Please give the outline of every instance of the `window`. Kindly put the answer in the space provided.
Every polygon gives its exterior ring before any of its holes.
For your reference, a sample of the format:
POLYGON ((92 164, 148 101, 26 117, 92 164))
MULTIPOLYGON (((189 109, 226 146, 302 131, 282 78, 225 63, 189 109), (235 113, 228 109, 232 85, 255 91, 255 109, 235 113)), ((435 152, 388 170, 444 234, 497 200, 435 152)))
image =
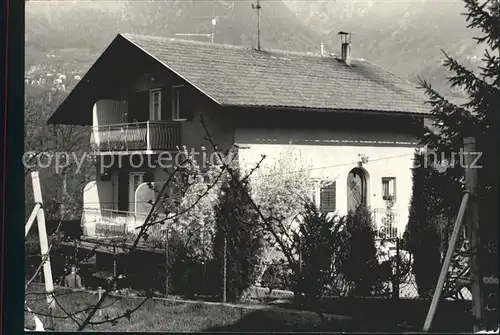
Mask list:
POLYGON ((155 121, 161 120, 162 116, 161 110, 162 112, 161 103, 161 89, 152 89, 149 94, 150 98, 149 97, 150 103, 150 120, 155 121))
POLYGON ((144 173, 131 173, 131 175, 133 186, 133 191, 135 192, 137 190, 138 186, 144 182, 144 173))
POLYGON ((310 201, 311 201, 316 205, 317 205, 316 194, 316 188, 313 187, 309 192, 308 196, 310 201))
POLYGON ((314 180, 310 180, 310 183, 308 191, 306 196, 308 201, 312 201, 316 206, 318 205, 317 200, 317 190, 318 192, 317 182, 314 180))
POLYGON ((382 194, 383 200, 395 200, 396 196, 395 178, 393 177, 383 177, 382 180, 382 194))
POLYGON ((336 183, 334 182, 327 185, 324 185, 320 190, 320 212, 325 213, 330 212, 334 212, 336 209, 336 183))
POLYGON ((183 120, 185 114, 183 110, 185 101, 186 100, 182 99, 184 90, 184 86, 183 85, 179 85, 177 86, 173 86, 172 89, 172 119, 175 120, 183 120))

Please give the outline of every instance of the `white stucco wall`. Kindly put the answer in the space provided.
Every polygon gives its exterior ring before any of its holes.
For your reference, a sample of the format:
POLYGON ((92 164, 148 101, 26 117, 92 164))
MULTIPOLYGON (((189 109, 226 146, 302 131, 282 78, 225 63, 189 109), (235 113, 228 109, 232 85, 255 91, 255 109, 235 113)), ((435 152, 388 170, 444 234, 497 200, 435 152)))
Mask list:
POLYGON ((357 166, 360 154, 368 156, 368 162, 362 166, 369 173, 368 186, 368 205, 373 209, 378 208, 382 209, 386 208, 386 203, 382 198, 382 177, 396 177, 396 201, 393 208, 398 214, 398 234, 401 235, 407 223, 409 206, 412 189, 412 169, 414 151, 416 144, 411 136, 392 134, 359 134, 323 131, 309 132, 301 130, 270 129, 237 129, 235 135, 236 143, 243 147, 239 152, 240 165, 245 169, 251 168, 261 159, 261 155, 265 153, 266 157, 259 172, 265 174, 266 166, 272 164, 282 153, 292 150, 300 154, 304 163, 311 166, 310 177, 328 180, 336 179, 336 206, 339 213, 344 215, 347 211, 347 177, 350 171, 357 166))

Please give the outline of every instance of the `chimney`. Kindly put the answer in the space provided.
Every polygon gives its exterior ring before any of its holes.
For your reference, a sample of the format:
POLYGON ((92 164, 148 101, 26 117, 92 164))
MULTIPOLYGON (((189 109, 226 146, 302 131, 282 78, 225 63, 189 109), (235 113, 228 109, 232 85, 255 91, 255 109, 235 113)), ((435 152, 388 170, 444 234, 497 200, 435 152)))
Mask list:
POLYGON ((341 31, 341 32, 337 33, 340 35, 341 39, 341 59, 346 65, 350 66, 351 64, 351 34, 346 32, 341 31))
POLYGON ((320 45, 320 54, 322 58, 324 55, 324 45, 322 42, 320 45))

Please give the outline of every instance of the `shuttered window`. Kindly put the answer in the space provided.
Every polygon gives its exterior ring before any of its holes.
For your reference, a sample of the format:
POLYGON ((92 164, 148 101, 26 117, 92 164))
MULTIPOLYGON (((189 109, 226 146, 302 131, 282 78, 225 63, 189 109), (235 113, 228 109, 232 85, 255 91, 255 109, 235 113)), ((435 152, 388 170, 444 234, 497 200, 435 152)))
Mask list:
POLYGON ((324 213, 327 212, 334 212, 336 209, 336 183, 334 182, 326 186, 321 187, 320 192, 320 211, 324 213))

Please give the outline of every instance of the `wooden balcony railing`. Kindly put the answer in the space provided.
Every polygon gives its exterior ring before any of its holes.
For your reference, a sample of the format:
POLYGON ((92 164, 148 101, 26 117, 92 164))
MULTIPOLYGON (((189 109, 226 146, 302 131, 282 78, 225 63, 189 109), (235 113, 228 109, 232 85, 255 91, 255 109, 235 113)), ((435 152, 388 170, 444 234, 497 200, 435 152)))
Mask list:
POLYGON ((94 152, 117 152, 155 150, 174 150, 180 145, 181 139, 181 122, 156 121, 141 122, 120 124, 97 126, 92 127, 91 140, 91 147, 94 152))

